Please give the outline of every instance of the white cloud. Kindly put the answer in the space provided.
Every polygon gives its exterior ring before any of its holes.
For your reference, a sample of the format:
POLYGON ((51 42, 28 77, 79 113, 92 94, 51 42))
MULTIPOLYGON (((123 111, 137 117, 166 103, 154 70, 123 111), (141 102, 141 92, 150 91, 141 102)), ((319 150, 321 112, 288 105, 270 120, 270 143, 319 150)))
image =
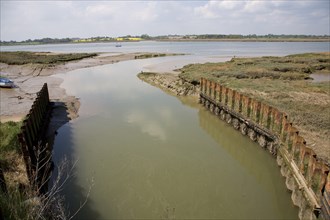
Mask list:
POLYGON ((328 25, 329 27, 329 2, 321 0, 313 1, 260 1, 256 0, 248 1, 210 1, 201 6, 195 7, 195 14, 202 19, 208 20, 210 25, 209 26, 218 24, 220 30, 216 33, 236 33, 247 34, 251 33, 262 34, 272 33, 277 34, 329 34, 328 25))
POLYGON ((93 5, 87 6, 86 11, 86 16, 90 17, 101 16, 109 16, 113 15, 117 10, 118 12, 119 7, 116 7, 112 5, 98 4, 100 5, 93 5))
POLYGON ((231 10, 233 10, 241 8, 244 3, 243 1, 214 1, 210 3, 216 5, 218 4, 218 7, 222 9, 231 10))
POLYGON ((244 7, 243 11, 250 13, 259 13, 263 14, 271 12, 273 10, 272 4, 270 1, 249 1, 248 3, 247 1, 244 7))
POLYGON ((136 12, 132 14, 134 15, 131 17, 135 20, 147 21, 151 21, 156 20, 158 16, 157 11, 157 6, 155 2, 148 2, 146 6, 142 9, 135 11, 136 12))
POLYGON ((166 141, 167 137, 165 130, 162 126, 162 124, 158 122, 160 121, 150 119, 143 111, 135 110, 127 114, 127 119, 126 119, 128 123, 133 124, 139 127, 142 132, 147 134, 153 137, 155 137, 161 140, 162 141, 166 141))
POLYGON ((151 35, 174 34, 195 34, 214 33, 225 34, 236 33, 247 34, 251 33, 262 34, 274 33, 279 34, 329 34, 329 1, 320 0, 308 1, 255 1, 225 0, 223 1, 1 1, 1 40, 22 40, 46 37, 80 37, 103 36, 138 35, 146 33, 151 35))

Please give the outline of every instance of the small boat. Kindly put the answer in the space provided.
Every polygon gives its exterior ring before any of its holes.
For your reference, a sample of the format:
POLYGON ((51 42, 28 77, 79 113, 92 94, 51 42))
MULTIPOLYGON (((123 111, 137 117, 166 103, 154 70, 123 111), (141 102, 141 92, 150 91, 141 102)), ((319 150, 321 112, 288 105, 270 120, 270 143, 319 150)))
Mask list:
POLYGON ((6 78, 0 78, 0 87, 11 88, 14 86, 14 82, 13 81, 6 78))

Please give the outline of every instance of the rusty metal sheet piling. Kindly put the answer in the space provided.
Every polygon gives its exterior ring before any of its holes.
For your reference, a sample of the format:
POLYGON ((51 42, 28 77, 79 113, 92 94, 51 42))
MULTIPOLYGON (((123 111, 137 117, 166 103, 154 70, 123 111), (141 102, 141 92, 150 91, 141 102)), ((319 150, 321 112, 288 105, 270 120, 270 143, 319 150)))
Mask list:
POLYGON ((201 78, 201 90, 200 99, 208 103, 207 108, 211 108, 214 113, 218 114, 219 111, 213 111, 215 108, 220 109, 233 118, 237 119, 247 126, 251 128, 260 135, 263 135, 278 145, 277 147, 286 164, 290 169, 299 188, 304 190, 304 195, 310 207, 314 208, 314 213, 321 213, 324 219, 330 220, 330 183, 329 166, 318 159, 314 151, 306 146, 306 141, 299 133, 298 129, 288 120, 288 116, 284 113, 273 107, 235 91, 220 84, 201 78))

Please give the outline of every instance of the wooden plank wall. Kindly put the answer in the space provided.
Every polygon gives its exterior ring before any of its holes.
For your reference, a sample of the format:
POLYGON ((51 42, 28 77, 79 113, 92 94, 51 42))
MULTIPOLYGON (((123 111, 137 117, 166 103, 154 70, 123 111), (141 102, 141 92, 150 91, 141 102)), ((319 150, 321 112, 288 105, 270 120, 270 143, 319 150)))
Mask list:
POLYGON ((21 131, 18 135, 18 137, 23 155, 28 177, 31 184, 36 184, 36 179, 39 183, 40 178, 45 175, 44 170, 40 170, 40 167, 47 167, 45 163, 49 163, 49 151, 48 146, 45 142, 45 138, 51 115, 51 109, 47 84, 45 83, 42 88, 37 94, 37 96, 29 112, 23 122, 21 129, 21 131))
POLYGON ((202 78, 200 83, 201 87, 201 93, 209 98, 209 99, 214 100, 214 104, 219 103, 236 112, 242 115, 244 118, 249 119, 263 128, 266 129, 278 137, 288 154, 291 160, 295 163, 307 184, 313 191, 317 197, 318 202, 324 206, 323 211, 327 212, 327 216, 330 216, 330 183, 329 166, 318 160, 314 151, 306 146, 306 141, 299 133, 298 129, 289 122, 285 113, 278 110, 278 109, 246 96, 236 91, 214 82, 202 78))

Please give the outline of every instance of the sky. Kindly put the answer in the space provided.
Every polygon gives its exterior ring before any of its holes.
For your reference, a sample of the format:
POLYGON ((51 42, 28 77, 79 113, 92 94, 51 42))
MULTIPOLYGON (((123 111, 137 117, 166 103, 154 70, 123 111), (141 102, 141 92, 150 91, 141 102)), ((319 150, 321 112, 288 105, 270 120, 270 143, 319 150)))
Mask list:
POLYGON ((189 1, 185 0, 177 1, 118 1, 98 1, 92 0, 76 1, 61 1, 57 0, 45 1, 30 1, 1 0, 0 35, 2 42, 11 40, 20 41, 29 39, 78 37, 83 38, 101 36, 118 37, 118 36, 147 34, 153 36, 176 34, 182 35, 189 34, 241 34, 245 35, 252 34, 262 35, 269 34, 288 34, 329 35, 330 21, 330 4, 328 0, 246 0, 189 1))

